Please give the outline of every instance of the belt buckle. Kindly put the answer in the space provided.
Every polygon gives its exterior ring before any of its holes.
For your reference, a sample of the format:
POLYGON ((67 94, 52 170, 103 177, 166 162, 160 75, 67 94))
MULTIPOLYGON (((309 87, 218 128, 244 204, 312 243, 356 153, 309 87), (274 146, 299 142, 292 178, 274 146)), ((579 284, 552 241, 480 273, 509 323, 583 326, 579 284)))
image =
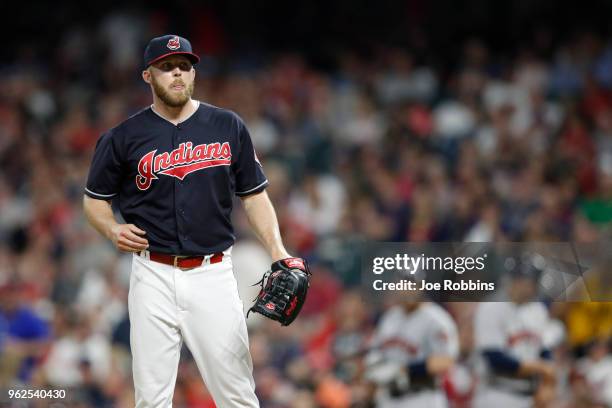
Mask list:
POLYGON ((173 265, 176 269, 178 266, 178 260, 181 259, 189 257, 187 256, 182 256, 177 255, 173 256, 173 265))

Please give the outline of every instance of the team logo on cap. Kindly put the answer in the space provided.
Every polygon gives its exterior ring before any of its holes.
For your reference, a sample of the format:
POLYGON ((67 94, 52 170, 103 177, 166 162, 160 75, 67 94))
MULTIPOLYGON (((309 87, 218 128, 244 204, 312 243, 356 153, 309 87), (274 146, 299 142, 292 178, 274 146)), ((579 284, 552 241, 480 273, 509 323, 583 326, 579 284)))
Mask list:
POLYGON ((174 37, 168 40, 167 47, 171 50, 175 50, 179 48, 180 48, 180 40, 178 36, 174 36, 174 37))

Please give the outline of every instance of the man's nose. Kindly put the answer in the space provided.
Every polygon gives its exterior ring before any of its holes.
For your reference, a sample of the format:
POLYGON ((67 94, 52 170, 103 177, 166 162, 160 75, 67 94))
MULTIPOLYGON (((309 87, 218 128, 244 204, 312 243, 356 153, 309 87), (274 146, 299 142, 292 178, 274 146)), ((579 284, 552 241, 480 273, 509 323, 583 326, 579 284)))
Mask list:
POLYGON ((182 74, 182 73, 181 69, 177 66, 175 66, 172 71, 172 75, 176 77, 180 77, 182 74))

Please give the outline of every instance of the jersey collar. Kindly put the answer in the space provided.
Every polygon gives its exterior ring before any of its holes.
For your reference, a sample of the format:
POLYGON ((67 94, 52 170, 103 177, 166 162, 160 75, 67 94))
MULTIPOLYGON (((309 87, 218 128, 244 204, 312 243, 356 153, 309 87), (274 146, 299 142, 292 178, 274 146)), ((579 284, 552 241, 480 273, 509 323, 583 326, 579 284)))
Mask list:
MULTIPOLYGON (((152 103, 150 106, 150 110, 160 118, 174 126, 176 126, 175 124, 163 116, 154 109, 154 105, 152 103)), ((180 124, 184 123, 188 120, 198 111, 201 105, 201 102, 197 100, 192 100, 197 103, 197 106, 195 110, 187 117, 182 121, 177 124, 180 124)))

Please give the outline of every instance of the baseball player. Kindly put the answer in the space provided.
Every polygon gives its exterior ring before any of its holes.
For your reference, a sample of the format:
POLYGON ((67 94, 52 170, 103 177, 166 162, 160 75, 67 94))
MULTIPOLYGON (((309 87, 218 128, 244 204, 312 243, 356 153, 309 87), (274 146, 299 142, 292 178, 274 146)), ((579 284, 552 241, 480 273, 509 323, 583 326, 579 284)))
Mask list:
POLYGON ((290 259, 296 268, 304 265, 299 258, 291 258, 283 246, 274 209, 265 191, 268 182, 255 153, 249 133, 242 120, 235 113, 192 99, 195 75, 194 64, 199 61, 188 40, 173 34, 151 39, 145 51, 142 78, 152 89, 153 104, 103 134, 97 144, 85 188, 84 209, 89 222, 120 250, 133 253, 128 305, 131 328, 131 348, 133 356, 133 376, 137 407, 171 407, 182 342, 187 345, 210 392, 218 407, 258 407, 243 308, 232 269, 231 252, 235 238, 230 217, 234 195, 240 197, 252 227, 274 261, 281 262, 290 259), (115 200, 125 223, 118 222, 113 215, 111 200, 115 200))
POLYGON ((579 360, 576 365, 571 374, 571 381, 573 390, 576 397, 576 406, 612 407, 612 356, 610 353, 609 340, 601 339, 595 339, 587 348, 587 355, 579 360))
POLYGON ((527 263, 521 263, 511 271, 511 281, 508 288, 509 302, 489 302, 479 304, 475 317, 475 347, 484 362, 480 373, 481 385, 474 402, 474 408, 488 407, 507 408, 530 408, 553 398, 556 381, 555 369, 550 359, 550 348, 555 340, 548 332, 553 325, 544 303, 533 301, 537 291, 537 282, 542 271, 527 263))
POLYGON ((372 342, 372 349, 366 357, 366 378, 377 385, 376 406, 383 408, 418 408, 425 407, 432 408, 447 407, 447 400, 441 387, 441 378, 453 365, 458 354, 459 348, 456 325, 449 314, 440 306, 434 303, 406 300, 391 308, 384 314, 378 326, 372 342))

